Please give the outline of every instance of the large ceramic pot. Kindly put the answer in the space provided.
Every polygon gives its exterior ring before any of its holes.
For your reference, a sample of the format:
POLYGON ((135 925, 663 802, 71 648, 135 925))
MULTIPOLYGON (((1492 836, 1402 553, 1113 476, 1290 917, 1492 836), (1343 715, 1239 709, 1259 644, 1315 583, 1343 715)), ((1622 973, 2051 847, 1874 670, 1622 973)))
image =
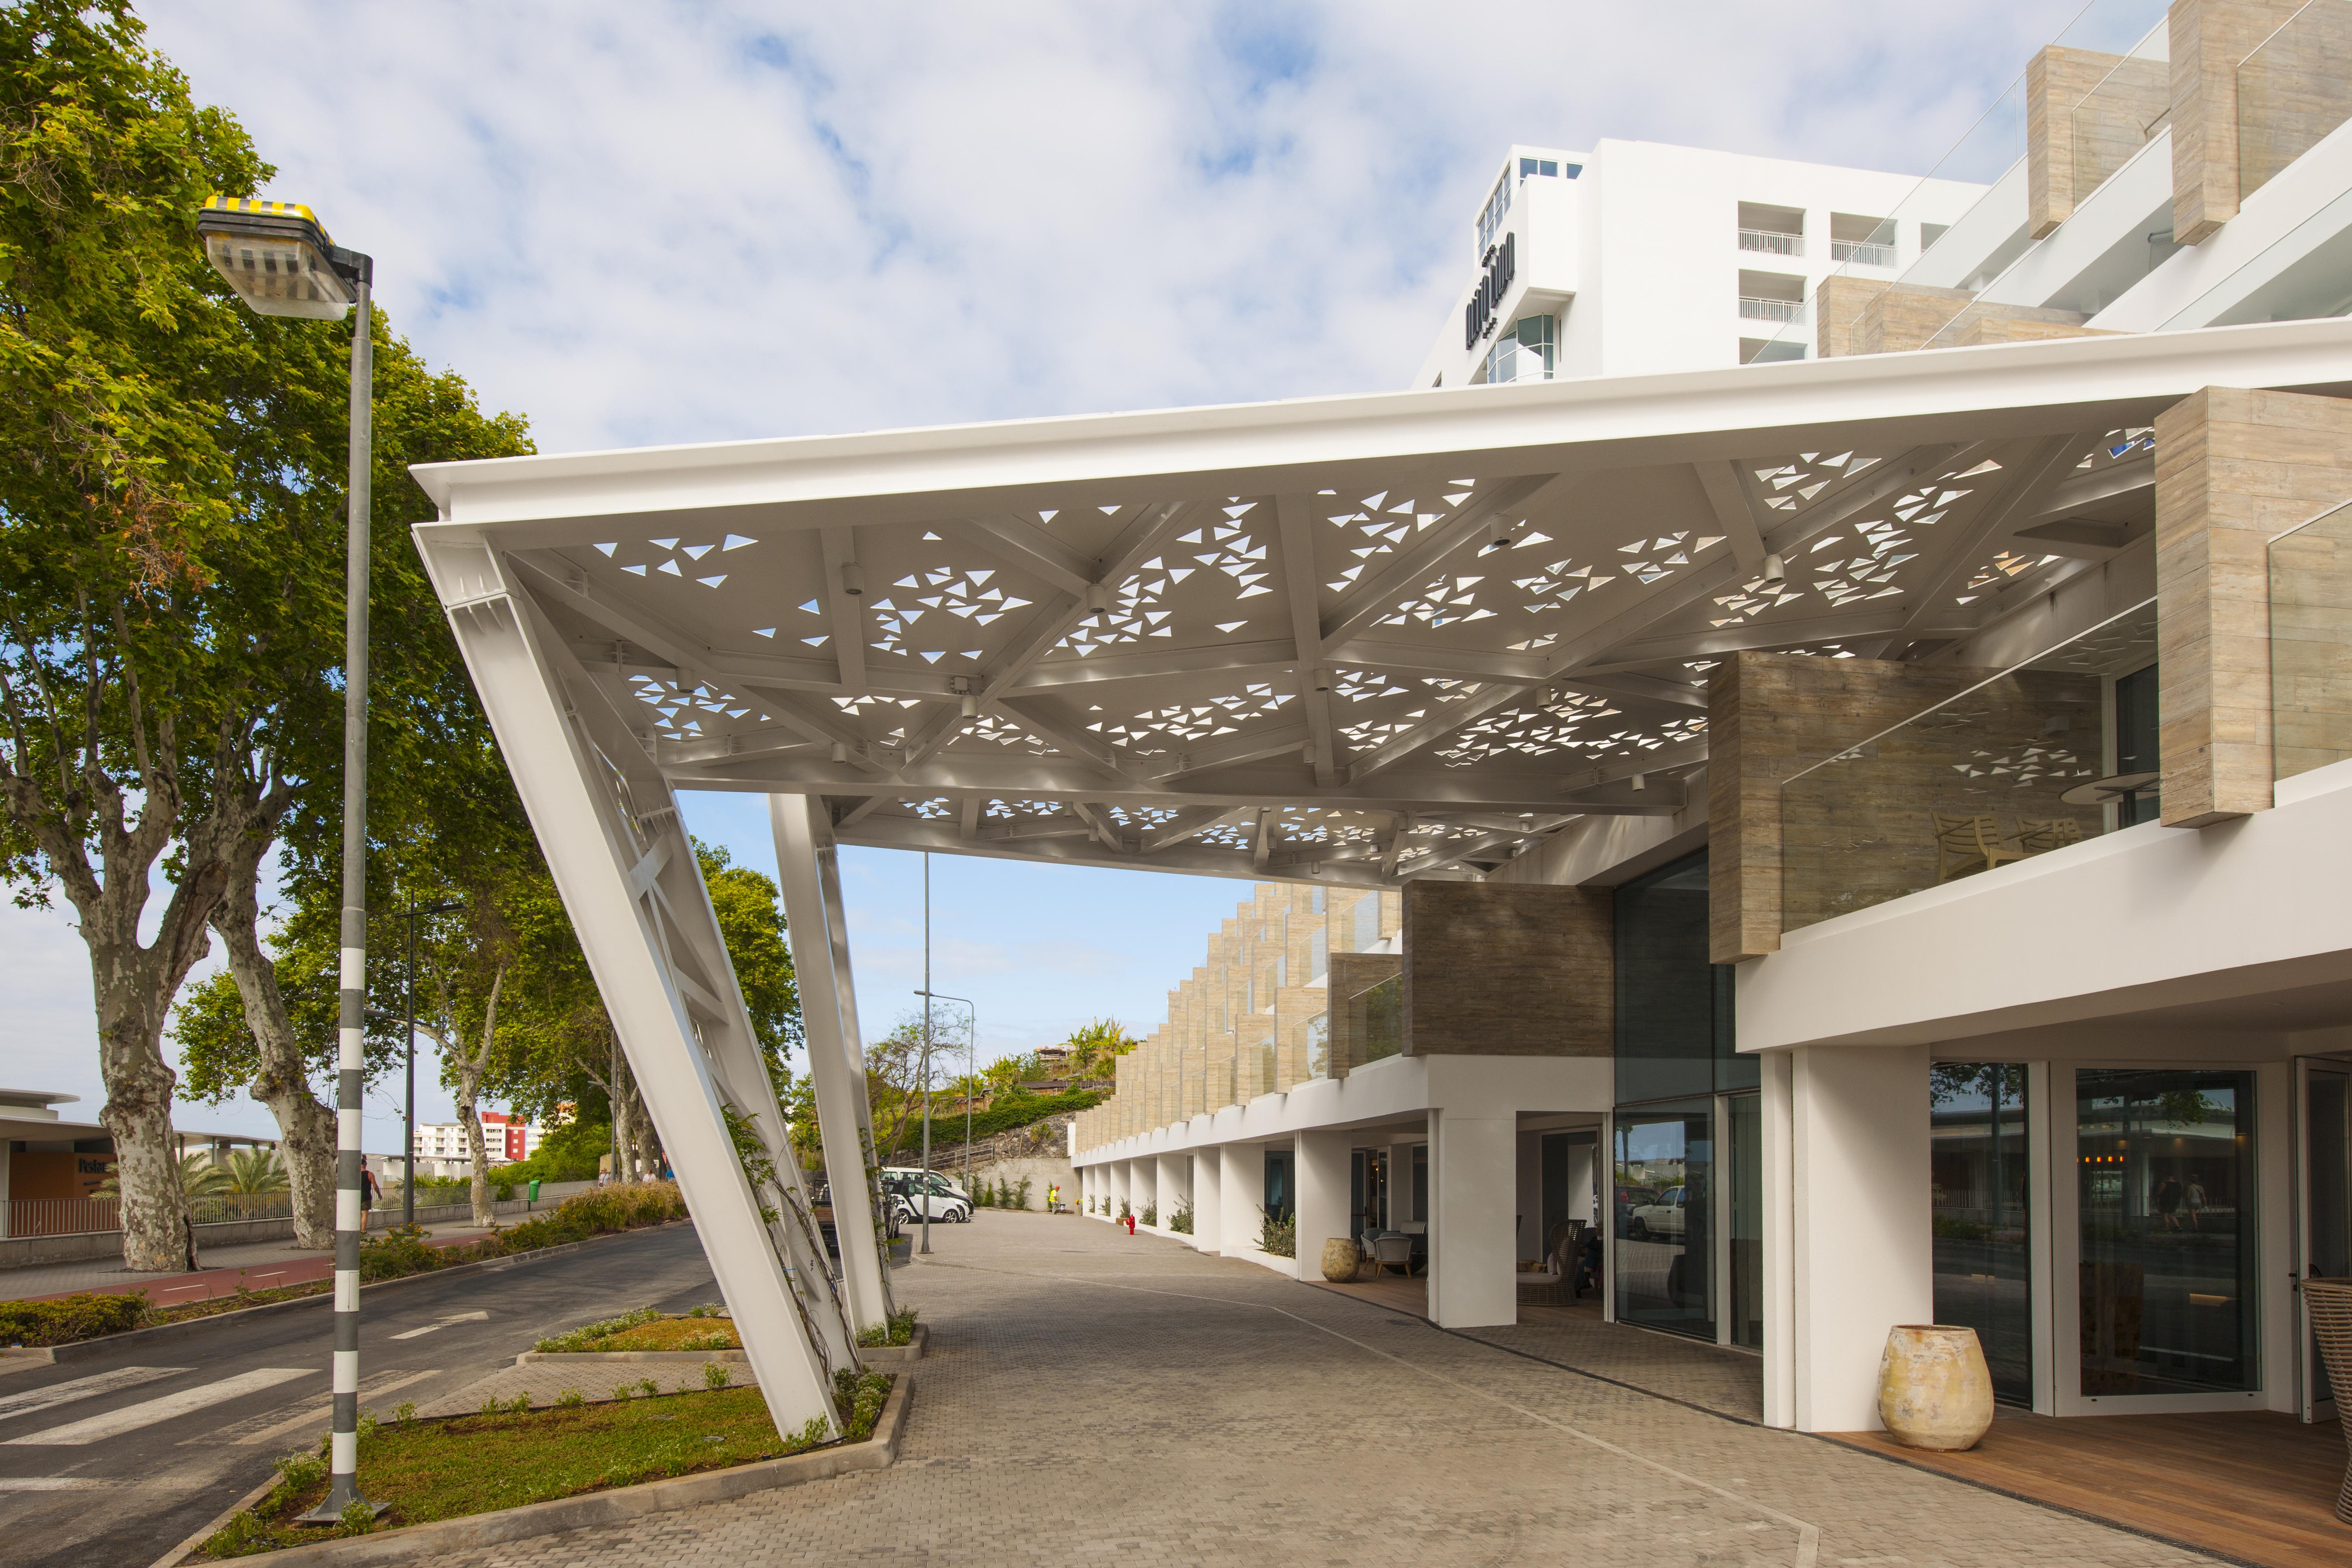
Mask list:
POLYGON ((1991 1424, 1994 1405, 1989 1370, 1973 1328, 1934 1325, 1900 1325, 1891 1328, 1883 1357, 1879 1383, 1879 1413, 1889 1433, 1906 1446, 1938 1452, 1972 1448, 1991 1424))
MULTIPOLYGON (((2352 1279, 2309 1279, 2301 1281, 2302 1290, 2347 1445, 2352 1445, 2352 1279)), ((2337 1519, 2352 1524, 2352 1465, 2348 1465, 2334 1508, 2337 1519)))
POLYGON ((1361 1256, 1358 1244, 1352 1239, 1342 1237, 1326 1240, 1321 1258, 1322 1276, 1328 1281, 1342 1282, 1353 1279, 1360 1271, 1361 1256))

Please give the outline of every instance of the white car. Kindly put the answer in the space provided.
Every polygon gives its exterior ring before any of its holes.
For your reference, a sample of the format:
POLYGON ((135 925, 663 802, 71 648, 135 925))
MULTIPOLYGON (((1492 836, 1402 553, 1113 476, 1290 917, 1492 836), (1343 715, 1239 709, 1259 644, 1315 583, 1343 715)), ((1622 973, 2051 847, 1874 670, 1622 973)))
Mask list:
POLYGON ((918 1222, 926 1215, 934 1222, 965 1223, 970 1220, 973 1205, 968 1194, 956 1184, 943 1175, 913 1168, 886 1167, 881 1173, 882 1184, 900 1214, 902 1224, 918 1222))
POLYGON ((1682 1184, 1664 1189, 1653 1203, 1633 1205, 1627 1229, 1628 1239, 1642 1240, 1653 1237, 1677 1238, 1685 1236, 1687 1191, 1682 1184))

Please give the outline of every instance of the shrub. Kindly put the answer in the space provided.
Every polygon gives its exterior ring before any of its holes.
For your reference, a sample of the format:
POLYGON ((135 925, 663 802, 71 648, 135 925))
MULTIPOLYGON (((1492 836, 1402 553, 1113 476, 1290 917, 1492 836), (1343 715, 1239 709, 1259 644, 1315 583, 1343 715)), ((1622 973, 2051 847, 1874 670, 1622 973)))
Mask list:
POLYGON ((1262 1220, 1259 1249, 1272 1256, 1292 1258, 1296 1256, 1296 1215, 1285 1215, 1278 1218, 1261 1211, 1262 1220))
POLYGON ((835 1372, 835 1405, 846 1440, 862 1441, 871 1436, 893 1383, 887 1374, 869 1372, 862 1373, 845 1368, 835 1372))
POLYGON ((1024 1176, 1015 1185, 1013 1192, 1011 1206, 1024 1210, 1028 1209, 1033 1182, 1032 1178, 1024 1176))
POLYGON ((1118 1221, 1123 1222, 1129 1218, 1132 1212, 1129 1200, 1122 1199, 1119 1203, 1117 1217, 1118 1221))
POLYGON ((730 1372, 726 1364, 709 1362, 703 1366, 703 1377, 706 1387, 715 1390, 727 1387, 730 1380, 730 1372))
POLYGON ((663 1315, 649 1306, 610 1319, 592 1322, 557 1335, 539 1340, 532 1348, 537 1352, 571 1352, 589 1350, 597 1342, 632 1327, 655 1321, 663 1315))
POLYGON ((1194 1220, 1194 1210, 1188 1200, 1183 1205, 1173 1211, 1168 1222, 1168 1228, 1177 1233, 1188 1235, 1193 1233, 1194 1220))
POLYGON ((861 1347, 901 1346, 911 1342, 919 1309, 909 1306, 892 1311, 884 1325, 874 1325, 861 1331, 858 1342, 861 1347))
POLYGON ((1156 1226, 1158 1223, 1158 1207, 1156 1201, 1152 1204, 1148 1205, 1140 1211, 1139 1219, 1141 1224, 1148 1226, 1156 1226))
POLYGON ((51 1300, 0 1302, 0 1343, 30 1347, 55 1345, 124 1331, 140 1326, 148 1314, 149 1303, 142 1290, 123 1294, 80 1293, 51 1300))

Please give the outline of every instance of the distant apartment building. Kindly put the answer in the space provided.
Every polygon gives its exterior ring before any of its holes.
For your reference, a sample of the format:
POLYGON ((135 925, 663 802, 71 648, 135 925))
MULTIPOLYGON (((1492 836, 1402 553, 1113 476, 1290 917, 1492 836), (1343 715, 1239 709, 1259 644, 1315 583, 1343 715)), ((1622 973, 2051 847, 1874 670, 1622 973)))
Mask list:
MULTIPOLYGON (((491 1164, 518 1162, 528 1158, 538 1147, 543 1135, 541 1128, 521 1117, 499 1111, 479 1112, 486 1156, 491 1164)), ((472 1152, 464 1125, 459 1122, 418 1125, 415 1136, 415 1152, 420 1159, 448 1160, 469 1160, 472 1152)))
POLYGON ((1809 340, 1787 329, 1808 320, 1813 290, 1833 272, 1894 280, 1984 195, 1980 185, 1640 142, 1600 141, 1590 153, 1514 145, 1465 236, 1470 263, 1457 304, 1427 352, 1414 384, 1427 388, 1683 371, 1808 356, 1809 340))

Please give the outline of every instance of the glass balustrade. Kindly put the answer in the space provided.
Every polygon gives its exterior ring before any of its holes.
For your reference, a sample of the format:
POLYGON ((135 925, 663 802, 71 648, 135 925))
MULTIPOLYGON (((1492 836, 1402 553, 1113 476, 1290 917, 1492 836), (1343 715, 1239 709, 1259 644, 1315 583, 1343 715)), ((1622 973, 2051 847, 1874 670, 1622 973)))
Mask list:
POLYGON ((2352 757, 2352 503, 2346 503, 2273 540, 2268 550, 2273 764, 2273 778, 2287 778, 2352 757))
POLYGON ((2156 605, 2153 598, 2047 650, 2002 668, 1910 666, 1899 679, 1927 698, 1939 686, 1950 692, 1899 723, 1865 735, 1788 779, 1781 787, 1783 930, 1793 930, 2047 853, 2154 816, 2160 779, 2152 704, 2141 700, 2155 689, 2156 605))
POLYGON ((2352 0, 2310 0, 2242 59, 2236 71, 2240 199, 2256 191, 2352 115, 2352 0))
POLYGON ((2168 119, 2170 92, 2168 29, 2158 27, 2074 107, 2066 132, 2071 137, 2071 192, 2077 206, 2135 155, 2168 119))

